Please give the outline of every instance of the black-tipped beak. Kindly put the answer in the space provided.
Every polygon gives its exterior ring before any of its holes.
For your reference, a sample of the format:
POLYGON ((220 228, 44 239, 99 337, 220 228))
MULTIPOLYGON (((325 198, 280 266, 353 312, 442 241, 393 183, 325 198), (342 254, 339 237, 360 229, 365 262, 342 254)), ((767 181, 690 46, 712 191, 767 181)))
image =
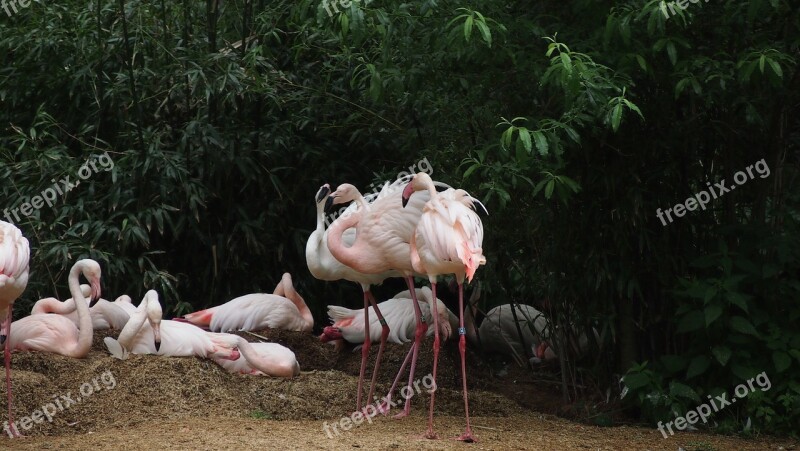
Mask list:
POLYGON ((91 296, 89 306, 90 308, 94 306, 101 297, 101 288, 99 280, 95 281, 90 281, 91 291, 91 296))
POLYGON ((160 350, 161 341, 159 340, 157 341, 155 341, 155 348, 157 352, 160 350))
MULTIPOLYGON (((329 184, 326 184, 321 187, 317 193, 316 198, 316 202, 318 203, 322 201, 325 197, 329 195, 331 191, 330 188, 329 184)), ((327 204, 326 207, 327 209, 327 204)))
POLYGON ((325 212, 329 214, 332 209, 334 200, 334 197, 329 197, 326 199, 325 208, 325 212))
POLYGON ((409 198, 403 197, 402 198, 402 207, 405 208, 409 200, 409 198))

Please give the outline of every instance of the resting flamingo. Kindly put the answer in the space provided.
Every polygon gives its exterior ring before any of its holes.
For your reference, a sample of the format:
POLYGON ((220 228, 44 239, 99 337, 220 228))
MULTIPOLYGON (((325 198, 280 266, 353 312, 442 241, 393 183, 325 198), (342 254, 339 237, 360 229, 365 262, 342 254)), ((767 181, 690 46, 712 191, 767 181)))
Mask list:
MULTIPOLYGON (((391 328, 383 316, 371 291, 371 286, 379 284, 389 277, 401 277, 401 273, 395 271, 373 274, 367 274, 359 272, 339 262, 331 253, 327 244, 328 231, 324 229, 325 219, 325 207, 330 195, 330 185, 324 184, 318 191, 315 197, 316 207, 316 227, 308 239, 305 252, 307 265, 312 275, 319 280, 333 281, 342 279, 358 283, 361 287, 363 292, 363 300, 365 310, 372 304, 372 312, 376 315, 381 328, 380 342, 367 399, 372 398, 382 355, 391 328)), ((362 348, 362 358, 359 376, 357 400, 357 411, 361 411, 361 402, 367 359, 369 354, 370 342, 366 342, 362 348)), ((351 245, 355 239, 355 228, 344 230, 343 239, 347 245, 351 245)), ((363 316, 365 332, 371 336, 370 327, 372 322, 369 318, 370 310, 363 316)), ((357 205, 353 204, 345 210, 343 217, 336 220, 341 220, 354 213, 357 205)), ((389 185, 379 195, 385 195, 388 189, 398 189, 389 185)))
POLYGON ((79 286, 79 275, 82 273, 90 283, 92 300, 98 299, 101 294, 100 282, 101 276, 101 267, 96 261, 89 259, 83 259, 74 264, 69 274, 68 283, 72 297, 76 300, 79 323, 77 327, 72 321, 60 315, 31 315, 16 321, 11 325, 19 330, 15 335, 9 338, 11 350, 23 351, 32 350, 55 353, 75 358, 82 358, 87 356, 91 348, 93 336, 92 322, 89 311, 89 304, 81 292, 79 286))
POLYGON ((474 323, 477 315, 477 302, 481 286, 476 287, 468 303, 470 311, 465 318, 466 335, 471 345, 481 347, 484 352, 511 355, 520 366, 524 366, 526 349, 530 349, 534 357, 530 358, 530 363, 539 363, 543 360, 551 360, 556 358, 555 353, 546 345, 544 340, 550 336, 550 327, 548 321, 542 312, 532 306, 523 304, 505 304, 492 308, 486 313, 479 327, 474 323), (515 309, 516 319, 514 313, 511 309, 515 309))
POLYGON ((234 361, 228 359, 212 358, 218 364, 231 373, 291 378, 300 374, 300 367, 294 352, 286 347, 276 343, 250 343, 239 335, 229 334, 236 345, 241 354, 240 358, 234 361))
POLYGON ((13 305, 16 299, 24 292, 28 282, 30 252, 28 240, 24 237, 19 229, 12 224, 0 220, 0 321, 2 325, 0 329, 0 345, 4 345, 4 358, 5 364, 8 417, 10 428, 14 437, 21 436, 14 425, 12 409, 11 373, 10 333, 13 305))
MULTIPOLYGON (((441 193, 437 192, 433 181, 427 173, 419 172, 411 180, 403 191, 402 202, 404 206, 419 194, 428 193, 428 198, 415 231, 410 240, 410 257, 414 271, 427 274, 435 297, 437 280, 440 275, 455 274, 458 285, 459 297, 459 344, 466 424, 466 431, 457 439, 469 442, 475 441, 470 425, 466 375, 465 357, 466 341, 464 323, 463 281, 465 277, 471 282, 477 267, 487 262, 482 252, 483 227, 480 217, 474 212, 474 203, 480 203, 463 190, 449 189, 441 193)), ((440 340, 438 335, 437 318, 434 315, 434 346, 433 380, 435 386, 440 340)), ((433 412, 435 401, 435 387, 431 394, 428 430, 425 437, 436 438, 433 428, 433 412)))
MULTIPOLYGON (((414 197, 404 209, 399 204, 402 192, 398 189, 391 189, 368 205, 361 193, 351 184, 341 184, 331 196, 332 204, 337 204, 355 201, 359 208, 351 215, 337 219, 328 229, 327 244, 332 255, 342 263, 362 273, 376 274, 392 270, 398 271, 403 275, 412 297, 417 327, 415 331, 414 344, 409 352, 412 357, 407 390, 411 390, 419 346, 428 326, 423 320, 417 299, 413 280, 414 270, 411 264, 409 243, 414 233, 424 205, 429 199, 430 195, 426 192, 414 197), (356 236, 349 248, 344 241, 344 233, 351 228, 356 228, 356 236)), ((410 414, 411 398, 407 398, 403 412, 394 417, 401 418, 410 414)))
MULTIPOLYGON (((378 304, 391 331, 386 341, 399 344, 407 343, 412 340, 416 326, 410 291, 406 290, 397 294, 393 298, 378 304)), ((334 322, 332 326, 325 327, 320 338, 322 342, 342 340, 355 344, 362 344, 366 335, 362 320, 364 316, 364 309, 353 310, 338 306, 330 305, 328 309, 328 315, 334 322)), ((457 326, 458 319, 445 305, 441 300, 437 300, 440 333, 446 341, 457 326)), ((420 299, 419 306, 424 316, 429 317, 432 293, 429 287, 416 288, 416 298, 420 299)), ((379 329, 371 329, 370 341, 377 341, 381 340, 379 329)), ((377 326, 377 320, 371 319, 372 326, 377 326)), ((434 332, 431 327, 427 332, 428 337, 434 332)))
POLYGON ((112 356, 124 360, 131 354, 153 354, 165 356, 194 356, 235 360, 239 358, 236 340, 229 334, 207 332, 191 324, 168 320, 162 320, 162 310, 156 290, 149 290, 135 312, 131 313, 129 321, 121 331, 118 338, 105 337, 104 342, 112 356))
MULTIPOLYGON (((94 306, 89 309, 91 319, 94 330, 99 330, 114 329, 121 330, 129 318, 129 314, 119 302, 120 298, 113 302, 110 302, 104 299, 99 299, 94 306)), ((77 327, 79 324, 79 320, 74 299, 70 298, 63 302, 55 298, 51 297, 41 299, 35 303, 31 311, 31 315, 44 314, 56 314, 61 315, 72 321, 77 327)), ((91 292, 90 286, 86 284, 81 284, 80 287, 84 297, 90 296, 91 292)))
POLYGON ((248 331, 269 328, 305 332, 310 332, 313 328, 313 317, 304 300, 293 287, 291 275, 286 272, 277 286, 273 294, 255 293, 238 297, 224 304, 185 315, 182 319, 199 327, 206 327, 215 332, 226 332, 238 330, 248 331))

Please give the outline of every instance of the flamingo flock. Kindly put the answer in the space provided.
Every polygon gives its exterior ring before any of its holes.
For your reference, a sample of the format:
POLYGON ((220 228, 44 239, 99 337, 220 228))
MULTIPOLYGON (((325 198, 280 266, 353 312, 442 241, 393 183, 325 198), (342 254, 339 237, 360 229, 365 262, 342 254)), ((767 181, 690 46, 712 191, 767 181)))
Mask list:
MULTIPOLYGON (((464 281, 472 282, 478 268, 487 262, 482 250, 483 224, 475 209, 481 203, 466 192, 432 180, 427 173, 422 172, 384 186, 380 193, 364 197, 353 184, 340 184, 334 192, 327 183, 316 192, 316 228, 308 239, 305 253, 309 270, 316 279, 327 281, 345 280, 358 283, 362 287, 364 308, 356 311, 332 305, 327 309, 334 324, 323 329, 321 341, 360 343, 362 347, 356 409, 361 412, 367 362, 372 341, 379 343, 367 397, 372 400, 386 341, 412 344, 385 399, 389 401, 409 362, 408 387, 410 392, 424 336, 433 334, 433 382, 425 438, 438 438, 434 430, 435 382, 441 343, 457 333, 466 427, 458 439, 469 442, 475 441, 470 423, 466 371, 466 334, 464 311, 464 281), (458 316, 450 312, 436 295, 438 279, 451 274, 456 277, 459 299, 458 316), (379 304, 370 289, 391 277, 402 277, 409 289, 379 304), (343 214, 325 228, 325 208, 350 203, 343 214), (415 287, 414 277, 428 278, 431 287, 415 287)), ((211 359, 233 373, 287 377, 297 376, 301 370, 293 351, 275 343, 252 343, 229 332, 274 328, 311 333, 314 323, 309 308, 294 288, 290 274, 285 273, 272 294, 256 293, 240 296, 224 304, 164 321, 157 291, 149 290, 137 307, 126 294, 111 302, 100 299, 101 266, 91 259, 78 260, 68 275, 71 298, 63 303, 52 297, 37 301, 30 315, 12 323, 11 307, 27 286, 30 253, 28 242, 14 225, 0 221, 0 314, 4 318, 1 337, 5 350, 6 379, 10 422, 12 399, 10 371, 11 351, 43 351, 81 359, 89 353, 94 329, 120 329, 118 338, 107 337, 103 340, 111 356, 125 361, 132 354, 152 354, 166 356, 194 356, 211 359), (80 274, 87 279, 89 285, 80 286, 80 274)), ((410 396, 395 419, 410 414, 410 396)), ((388 413, 388 401, 380 410, 388 413)))

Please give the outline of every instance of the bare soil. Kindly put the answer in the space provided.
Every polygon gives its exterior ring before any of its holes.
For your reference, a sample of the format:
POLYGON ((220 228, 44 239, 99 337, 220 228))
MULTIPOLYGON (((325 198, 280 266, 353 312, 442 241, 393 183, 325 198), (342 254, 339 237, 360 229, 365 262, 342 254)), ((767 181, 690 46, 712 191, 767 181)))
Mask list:
MULTIPOLYGON (((380 416, 347 431, 329 426, 353 412, 361 352, 335 352, 331 346, 322 344, 312 335, 282 331, 262 331, 257 334, 293 348, 301 364, 302 374, 292 380, 229 374, 213 362, 197 358, 170 358, 151 356, 133 356, 124 362, 113 358, 106 351, 101 338, 117 332, 97 332, 92 352, 84 360, 43 353, 13 353, 14 414, 18 423, 49 403, 60 402, 63 408, 53 413, 51 422, 41 418, 28 429, 20 431, 27 437, 11 440, 1 430, 0 449, 26 450, 153 449, 432 449, 638 449, 733 450, 798 449, 798 443, 790 439, 746 439, 702 433, 680 433, 666 439, 654 428, 620 424, 625 419, 617 415, 606 416, 616 427, 599 427, 556 417, 575 410, 562 405, 558 387, 546 373, 486 364, 474 354, 468 354, 469 407, 478 443, 467 444, 451 439, 463 432, 464 425, 458 352, 454 342, 444 346, 440 358, 435 423, 440 440, 428 440, 421 437, 426 428, 429 396, 424 390, 412 397, 412 416, 401 420, 380 416)), ((378 396, 385 395, 409 346, 388 345, 380 373, 378 396)), ((419 380, 431 372, 432 353, 429 340, 421 351, 417 375, 419 380)), ((5 384, 0 389, 0 419, 6 420, 5 384)), ((243 333, 250 341, 260 341, 254 335, 243 333)))

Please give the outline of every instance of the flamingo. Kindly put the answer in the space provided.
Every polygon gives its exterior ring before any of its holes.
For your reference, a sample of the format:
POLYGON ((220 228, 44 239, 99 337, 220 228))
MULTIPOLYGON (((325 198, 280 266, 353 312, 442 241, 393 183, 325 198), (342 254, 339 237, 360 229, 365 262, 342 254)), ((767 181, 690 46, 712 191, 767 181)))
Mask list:
POLYGON ((481 347, 485 352, 507 354, 512 356, 518 364, 522 365, 525 349, 532 349, 534 357, 530 359, 532 364, 557 358, 555 354, 546 344, 545 338, 549 337, 550 329, 549 323, 543 313, 531 306, 523 304, 504 304, 493 308, 487 312, 480 326, 476 327, 474 318, 477 312, 476 303, 479 290, 477 286, 469 302, 470 312, 465 319, 466 334, 470 344, 481 347), (512 312, 512 308, 516 310, 516 322, 512 312))
MULTIPOLYGON (((410 294, 408 290, 396 294, 393 298, 378 304, 391 330, 387 340, 392 343, 403 344, 412 340, 416 325, 414 319, 414 311, 410 294)), ((330 305, 327 312, 334 322, 332 326, 325 327, 320 338, 322 342, 328 342, 334 340, 342 340, 356 344, 364 343, 365 331, 362 321, 364 314, 364 309, 353 310, 338 306, 330 305)), ((446 341, 457 326, 457 318, 445 305, 441 300, 437 300, 438 313, 440 321, 440 333, 446 341)), ((427 286, 416 290, 417 298, 422 300, 419 304, 421 311, 427 318, 430 314, 432 292, 427 286)), ((370 341, 379 341, 381 337, 377 329, 371 329, 370 341)), ((377 326, 377 320, 371 319, 372 326, 377 326)), ((432 328, 427 331, 428 336, 434 333, 432 328)))
POLYGON ((0 345, 4 345, 4 354, 9 425, 14 437, 20 437, 19 433, 14 425, 12 409, 11 374, 10 333, 13 305, 16 299, 24 292, 28 282, 30 252, 28 240, 24 237, 19 229, 12 224, 0 220, 0 320, 3 324, 0 328, 0 345))
POLYGON ((55 353, 75 358, 83 358, 87 356, 91 348, 93 336, 92 320, 89 311, 89 304, 83 296, 79 287, 79 275, 82 273, 90 283, 92 300, 99 299, 101 292, 100 286, 101 272, 100 266, 96 261, 89 259, 85 259, 75 262, 69 274, 68 283, 71 294, 76 301, 79 322, 78 327, 70 320, 60 315, 31 315, 16 321, 11 325, 20 331, 10 338, 10 349, 22 351, 32 350, 55 353))
MULTIPOLYGON (((93 330, 122 329, 129 318, 129 314, 119 303, 121 297, 114 302, 110 302, 104 299, 99 299, 94 306, 89 309, 93 327, 93 330)), ((31 311, 31 315, 44 314, 56 314, 61 315, 69 319, 77 326, 79 325, 79 320, 74 299, 70 298, 63 302, 51 297, 42 299, 35 303, 31 311)), ((91 292, 90 286, 86 284, 80 284, 81 292, 84 297, 90 296, 91 292)))
POLYGON ((242 357, 234 361, 227 359, 213 358, 218 364, 231 373, 258 375, 291 378, 300 374, 300 367, 295 355, 291 350, 277 343, 251 343, 237 335, 229 334, 236 343, 242 357))
MULTIPOLYGON (((330 252, 337 260, 359 272, 367 274, 377 274, 393 270, 399 271, 403 275, 412 298, 417 326, 415 332, 414 344, 409 352, 413 355, 407 390, 411 390, 418 354, 419 344, 427 330, 427 325, 423 320, 417 299, 413 280, 414 270, 411 264, 409 243, 412 238, 424 206, 431 196, 426 191, 407 202, 407 208, 401 208, 397 205, 402 193, 399 189, 391 189, 368 205, 361 193, 352 184, 342 184, 330 195, 333 205, 354 201, 359 205, 354 213, 338 219, 328 227, 327 244, 330 252), (351 228, 356 228, 356 236, 350 247, 346 246, 344 239, 345 232, 351 228)), ((394 418, 402 418, 410 413, 411 397, 406 399, 404 410, 394 418)), ((365 314, 365 330, 368 326, 367 316, 365 314)))
POLYGON ((121 331, 118 338, 105 337, 104 342, 110 353, 116 358, 124 360, 131 354, 153 354, 165 356, 195 356, 235 360, 239 358, 239 352, 236 348, 238 343, 230 334, 224 334, 207 332, 191 324, 168 320, 162 320, 162 310, 156 290, 149 290, 135 312, 131 313, 129 321, 121 331))
MULTIPOLYGON (((343 264, 332 255, 327 244, 328 231, 324 229, 325 215, 325 207, 330 195, 330 185, 324 184, 318 191, 315 197, 316 207, 316 227, 308 239, 305 252, 307 265, 312 275, 319 280, 332 281, 343 279, 357 283, 361 286, 363 293, 364 310, 372 305, 372 312, 376 315, 381 327, 380 343, 367 399, 372 399, 381 358, 391 329, 383 316, 371 291, 371 286, 379 284, 389 277, 401 277, 401 273, 395 271, 373 274, 367 274, 359 272, 350 267, 343 264)), ((362 348, 362 358, 358 384, 357 405, 357 411, 361 411, 361 401, 367 360, 371 342, 366 342, 362 348)), ((347 245, 351 245, 355 239, 355 229, 351 228, 344 231, 344 240, 347 245)), ((364 316, 364 331, 371 336, 370 329, 369 309, 364 316)), ((345 212, 343 218, 353 214, 357 205, 353 204, 345 212)), ((388 189, 397 189, 386 184, 380 195, 385 195, 388 189)), ((340 217, 337 221, 344 219, 340 217)))
POLYGON ((313 317, 304 300, 295 290, 289 273, 285 273, 273 294, 257 293, 240 296, 222 305, 199 311, 185 315, 183 319, 188 322, 200 327, 208 327, 211 331, 222 332, 237 330, 249 331, 270 328, 304 332, 310 332, 313 328, 313 317))
MULTIPOLYGON (((414 193, 429 193, 420 218, 410 241, 410 257, 413 269, 417 272, 427 274, 430 281, 434 299, 436 295, 436 284, 439 275, 455 274, 459 293, 459 348, 461 356, 461 367, 466 424, 466 431, 457 439, 468 442, 476 441, 470 427, 465 360, 466 341, 464 324, 463 285, 465 277, 471 282, 478 267, 486 263, 482 250, 483 226, 480 218, 474 210, 474 203, 481 203, 462 190, 450 189, 438 193, 433 182, 428 173, 420 172, 413 176, 401 195, 403 207, 415 198, 414 193)), ((434 344, 433 381, 435 386, 440 343, 436 316, 434 316, 434 344)), ((427 438, 436 438, 433 428, 433 413, 435 401, 435 387, 431 393, 427 438)))

